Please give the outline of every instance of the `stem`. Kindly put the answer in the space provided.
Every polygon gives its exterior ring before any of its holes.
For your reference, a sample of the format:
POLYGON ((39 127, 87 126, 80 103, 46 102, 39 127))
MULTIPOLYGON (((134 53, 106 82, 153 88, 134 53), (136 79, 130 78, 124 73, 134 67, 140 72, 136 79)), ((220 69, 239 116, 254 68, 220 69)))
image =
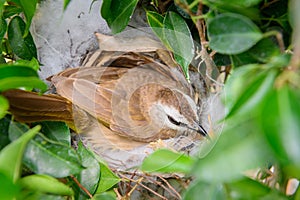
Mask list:
POLYGON ((300 1, 298 0, 291 0, 289 6, 290 11, 293 24, 293 26, 294 30, 292 39, 293 41, 294 46, 293 55, 290 62, 290 70, 295 71, 299 70, 300 64, 300 36, 299 38, 300 32, 300 15, 299 11, 300 7, 300 1))
POLYGON ((196 20, 200 20, 208 18, 208 14, 202 14, 204 15, 195 16, 191 16, 191 18, 195 24, 196 20))
POLYGON ((80 188, 90 197, 88 198, 93 198, 92 194, 82 185, 81 185, 77 179, 72 175, 70 176, 72 179, 79 187, 80 188))
POLYGON ((263 34, 263 36, 264 38, 272 36, 275 36, 279 46, 281 53, 284 53, 285 52, 285 48, 283 39, 282 35, 279 31, 273 30, 268 32, 267 32, 263 34))
POLYGON ((200 3, 201 0, 196 0, 192 2, 188 7, 189 11, 190 10, 194 7, 199 3, 200 3))
POLYGON ((194 2, 198 3, 198 7, 196 15, 189 9, 197 5, 193 5, 194 1, 191 5, 189 5, 178 0, 175 0, 175 3, 185 11, 192 19, 197 29, 199 35, 201 47, 200 55, 201 55, 202 60, 204 60, 206 67, 206 76, 207 74, 206 82, 208 85, 212 85, 210 83, 212 82, 211 79, 215 80, 212 76, 214 69, 218 69, 217 68, 212 58, 208 53, 206 47, 207 43, 206 36, 206 27, 204 19, 208 14, 203 15, 203 6, 205 1, 203 0, 197 0, 194 2))

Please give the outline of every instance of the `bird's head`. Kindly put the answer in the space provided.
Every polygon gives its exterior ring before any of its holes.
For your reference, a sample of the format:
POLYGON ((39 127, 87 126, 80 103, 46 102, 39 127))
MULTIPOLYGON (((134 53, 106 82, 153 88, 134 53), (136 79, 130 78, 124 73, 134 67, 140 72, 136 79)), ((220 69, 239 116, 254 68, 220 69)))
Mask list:
POLYGON ((168 90, 161 91, 160 97, 154 102, 150 109, 150 115, 152 119, 155 123, 168 129, 176 130, 180 134, 187 132, 196 132, 205 137, 209 138, 208 134, 201 124, 197 112, 197 107, 194 101, 187 95, 177 90, 172 90, 168 89, 168 90))

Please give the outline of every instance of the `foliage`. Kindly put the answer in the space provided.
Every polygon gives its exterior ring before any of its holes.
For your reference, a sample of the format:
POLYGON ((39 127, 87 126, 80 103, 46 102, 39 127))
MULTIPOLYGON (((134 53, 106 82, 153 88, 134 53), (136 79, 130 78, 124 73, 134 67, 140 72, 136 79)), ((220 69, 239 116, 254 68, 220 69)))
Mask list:
MULTIPOLYGON (((209 144, 205 147, 211 151, 204 157, 191 157, 162 149, 146 158, 141 169, 148 172, 159 172, 168 173, 179 172, 196 177, 183 195, 184 199, 210 199, 300 199, 299 186, 295 192, 288 197, 285 192, 289 178, 300 179, 300 94, 299 90, 300 82, 299 70, 300 64, 300 33, 299 0, 178 0, 170 1, 150 0, 139 2, 146 10, 148 23, 158 37, 174 54, 175 59, 181 66, 188 80, 188 67, 194 56, 195 46, 194 41, 201 44, 201 54, 205 64, 204 69, 208 71, 216 64, 219 73, 231 71, 226 80, 223 95, 223 101, 228 111, 224 120, 226 125, 220 137, 212 150, 209 144), (250 178, 245 175, 246 170, 259 169, 258 177, 250 178)), ((121 180, 106 166, 97 160, 93 153, 79 144, 76 151, 71 146, 70 130, 63 122, 44 122, 32 127, 12 121, 8 114, 9 102, 0 94, 0 199, 64 199, 68 197, 75 199, 87 199, 93 195, 95 199, 115 199, 109 190, 121 180), (90 192, 83 191, 83 187, 90 192)), ((1 1, 0 3, 0 38, 2 42, 0 62, 0 92, 14 88, 34 89, 42 92, 46 90, 46 85, 38 78, 37 71, 39 67, 36 48, 29 29, 38 1, 15 0, 1 1)), ((139 1, 103 0, 101 14, 115 34, 125 29, 139 1)), ((66 9, 71 0, 64 0, 64 9, 66 9)))
MULTIPOLYGON (((296 30, 300 23, 294 14, 289 13, 287 1, 240 1, 240 6, 231 1, 188 1, 175 1, 178 8, 188 13, 198 30, 202 50, 209 52, 217 53, 218 56, 212 57, 214 62, 233 67, 231 74, 226 82, 223 94, 224 102, 228 112, 225 118, 226 127, 216 145, 206 157, 199 159, 192 164, 193 168, 191 172, 196 178, 193 185, 186 191, 185 199, 196 199, 199 191, 203 191, 203 199, 209 199, 213 198, 220 199, 250 199, 265 198, 286 199, 285 192, 288 180, 290 177, 299 178, 299 146, 300 142, 299 109, 300 105, 299 82, 299 64, 296 51, 298 43, 292 40, 291 28, 288 22, 288 16, 293 20, 294 35, 300 35, 296 30), (247 178, 242 174, 247 170, 252 169, 267 169, 276 166, 276 172, 260 177, 255 180, 247 178), (280 188, 264 186, 260 183, 267 178, 273 178, 280 188), (285 52, 284 45, 294 49, 294 55, 285 52), (224 63, 217 60, 217 59, 229 57, 230 62, 224 63), (203 28, 207 27, 207 37, 203 37, 206 33, 203 28), (192 8, 198 7, 197 15, 192 8), (205 46, 207 40, 209 46, 205 46), (247 12, 240 12, 247 9, 247 12)), ((299 188, 291 198, 299 198, 299 188)), ((290 1, 290 8, 294 8, 295 1, 290 1)), ((154 157, 152 161, 147 160, 148 163, 159 161, 154 157)), ((163 153, 160 158, 160 159, 165 160, 163 153)), ((160 168, 167 168, 164 164, 160 168)), ((150 26, 152 21, 148 18, 150 26)))
MULTIPOLYGON (((27 125, 13 121, 8 114, 9 102, 0 94, 0 189, 0 199, 64 199, 68 198, 77 199, 86 199, 94 195, 101 194, 107 191, 120 180, 106 166, 101 164, 92 152, 79 143, 77 151, 71 145, 71 136, 70 131, 66 124, 62 122, 42 122, 31 128, 27 125), (86 189, 85 192, 80 186, 86 189)), ((28 90, 36 90, 43 92, 47 90, 47 86, 38 76, 39 62, 37 59, 37 50, 29 29, 31 21, 36 9, 37 1, 15 0, 0 2, 0 15, 1 19, 0 28, 0 38, 2 42, 0 47, 2 52, 0 59, 0 92, 11 89, 18 88, 22 88, 28 90)), ((102 195, 115 199, 114 195, 110 193, 106 193, 102 195)), ((64 8, 65 10, 69 2, 65 0, 64 8)))

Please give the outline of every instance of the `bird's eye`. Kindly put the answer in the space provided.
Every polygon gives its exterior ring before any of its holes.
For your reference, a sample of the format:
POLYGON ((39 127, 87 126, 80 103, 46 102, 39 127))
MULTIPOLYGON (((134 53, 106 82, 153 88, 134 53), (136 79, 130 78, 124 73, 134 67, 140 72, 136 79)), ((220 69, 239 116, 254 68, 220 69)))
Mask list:
POLYGON ((183 123, 177 121, 172 117, 168 115, 168 117, 169 121, 175 125, 179 126, 183 123))

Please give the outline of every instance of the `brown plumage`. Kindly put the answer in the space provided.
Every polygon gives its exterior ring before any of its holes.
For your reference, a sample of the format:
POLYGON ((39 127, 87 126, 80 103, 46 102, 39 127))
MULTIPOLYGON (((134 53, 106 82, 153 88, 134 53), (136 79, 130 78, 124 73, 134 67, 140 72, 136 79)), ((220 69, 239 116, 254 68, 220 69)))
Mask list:
POLYGON ((179 66, 174 62, 170 53, 162 48, 159 43, 152 44, 153 46, 147 50, 147 45, 151 47, 151 40, 144 39, 146 46, 143 50, 133 48, 122 49, 117 40, 109 36, 100 35, 100 42, 101 50, 94 52, 84 63, 84 67, 70 68, 49 78, 56 89, 58 95, 39 95, 34 93, 17 90, 7 91, 2 94, 10 100, 11 110, 17 120, 28 122, 43 120, 49 120, 64 121, 79 132, 86 132, 96 127, 90 123, 100 122, 97 126, 106 142, 113 144, 118 142, 117 146, 123 149, 131 148, 160 139, 166 139, 189 133, 201 133, 199 135, 206 136, 207 134, 200 124, 196 103, 194 102, 195 95, 190 83, 186 80, 179 66), (110 45, 115 45, 119 51, 114 50, 110 45))

